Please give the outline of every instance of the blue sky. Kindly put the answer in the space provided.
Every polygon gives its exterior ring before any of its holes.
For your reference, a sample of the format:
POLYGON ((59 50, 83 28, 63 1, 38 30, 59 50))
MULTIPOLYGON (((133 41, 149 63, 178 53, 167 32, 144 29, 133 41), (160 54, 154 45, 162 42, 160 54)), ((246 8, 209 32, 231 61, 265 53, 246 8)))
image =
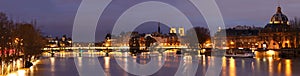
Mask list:
MULTIPOLYGON (((24 22, 22 21, 28 22, 31 20, 36 19, 39 27, 45 35, 59 36, 63 34, 71 35, 74 18, 81 1, 82 0, 0 0, 0 11, 6 13, 13 19, 18 22, 24 22)), ((217 3, 220 9, 227 27, 232 27, 238 25, 252 25, 261 27, 265 26, 268 22, 271 16, 275 13, 277 5, 277 0, 216 0, 217 3)), ((111 4, 107 7, 100 19, 101 19, 98 24, 103 24, 104 26, 97 26, 96 39, 100 40, 104 38, 105 34, 110 32, 112 28, 114 23, 117 19, 125 10, 134 5, 140 2, 149 1, 151 0, 113 0, 111 4)), ((157 1, 161 1, 167 3, 174 6, 183 12, 191 21, 193 25, 207 27, 205 22, 200 13, 196 11, 196 8, 191 5, 187 0, 154 0, 157 1)), ((290 20, 296 17, 300 17, 300 0, 281 0, 281 5, 284 13, 288 16, 290 20)), ((141 25, 142 26, 136 30, 148 32, 156 31, 156 23, 150 23, 146 23, 141 25), (144 28, 148 28, 148 30, 141 30, 144 28)), ((163 29, 167 29, 165 26, 163 29)))

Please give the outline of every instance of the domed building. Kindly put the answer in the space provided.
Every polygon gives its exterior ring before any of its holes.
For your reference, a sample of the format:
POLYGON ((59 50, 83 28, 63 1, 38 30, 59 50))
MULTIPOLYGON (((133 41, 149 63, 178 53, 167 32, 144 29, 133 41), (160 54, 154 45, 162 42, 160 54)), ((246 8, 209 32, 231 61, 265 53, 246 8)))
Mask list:
POLYGON ((214 42, 222 42, 222 45, 226 45, 226 47, 220 45, 216 45, 216 46, 220 46, 219 48, 233 49, 234 48, 253 48, 259 50, 271 50, 290 49, 299 48, 300 40, 300 29, 298 28, 293 28, 293 27, 289 25, 289 20, 287 16, 282 12, 282 8, 278 5, 277 10, 268 23, 265 27, 260 27, 242 26, 238 26, 231 28, 226 29, 222 29, 216 33, 214 38, 214 42), (225 38, 226 38, 226 42, 225 42, 221 40, 225 38), (226 33, 226 36, 223 36, 224 32, 226 33))
POLYGON ((265 28, 284 28, 289 27, 289 21, 288 17, 284 14, 282 13, 280 5, 278 8, 277 6, 277 11, 271 18, 269 24, 266 25, 265 28))
POLYGON ((272 16, 269 23, 261 30, 259 34, 260 42, 260 48, 270 49, 274 49, 274 50, 278 49, 287 48, 296 48, 298 46, 299 42, 299 34, 297 32, 298 30, 293 28, 289 25, 289 21, 288 17, 284 14, 283 15, 282 10, 280 6, 278 6, 277 9, 276 13, 272 16))
POLYGON ((300 28, 294 28, 296 27, 290 25, 288 17, 282 12, 282 7, 278 6, 276 11, 275 12, 271 17, 269 22, 264 27, 238 26, 231 28, 224 29, 220 29, 215 35, 214 39, 214 43, 222 43, 220 44, 215 45, 215 47, 220 48, 227 49, 246 48, 255 49, 259 51, 274 50, 299 50, 300 52, 300 28), (226 37, 226 41, 222 40, 226 37), (222 34, 227 34, 225 35, 222 34))
POLYGON ((279 23, 284 24, 288 24, 288 20, 287 16, 282 13, 280 5, 278 8, 277 6, 277 10, 276 14, 273 15, 270 21, 271 24, 281 24, 279 23))

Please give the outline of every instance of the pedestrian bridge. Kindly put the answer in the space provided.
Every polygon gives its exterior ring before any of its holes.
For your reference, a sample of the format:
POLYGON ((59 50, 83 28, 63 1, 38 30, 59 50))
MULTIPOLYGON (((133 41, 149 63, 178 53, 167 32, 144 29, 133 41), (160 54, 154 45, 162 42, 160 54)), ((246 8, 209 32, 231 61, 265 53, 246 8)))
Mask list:
MULTIPOLYGON (((127 49, 131 48, 127 46, 123 46, 121 47, 59 47, 49 48, 45 48, 41 49, 46 51, 47 50, 103 50, 107 49, 118 50, 123 49, 127 49)), ((188 47, 185 46, 175 46, 177 47, 173 46, 167 46, 163 47, 157 47, 155 48, 168 49, 183 49, 188 47)), ((146 47, 140 47, 140 49, 144 49, 146 47)))

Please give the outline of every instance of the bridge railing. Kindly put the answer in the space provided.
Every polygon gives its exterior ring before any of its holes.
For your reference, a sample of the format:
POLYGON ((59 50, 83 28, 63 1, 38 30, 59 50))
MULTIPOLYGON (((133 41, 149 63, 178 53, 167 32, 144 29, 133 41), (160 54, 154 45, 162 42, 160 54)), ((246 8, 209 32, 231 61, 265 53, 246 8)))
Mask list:
MULTIPOLYGON (((121 47, 60 47, 48 48, 44 48, 41 50, 81 50, 79 49, 84 50, 94 50, 109 49, 128 49, 131 47, 125 46, 121 47)), ((169 46, 165 47, 156 47, 156 48, 171 49, 177 49, 188 48, 185 46, 179 46, 181 47, 175 46, 177 47, 173 46, 169 46)), ((146 47, 141 47, 139 48, 143 49, 146 47)))

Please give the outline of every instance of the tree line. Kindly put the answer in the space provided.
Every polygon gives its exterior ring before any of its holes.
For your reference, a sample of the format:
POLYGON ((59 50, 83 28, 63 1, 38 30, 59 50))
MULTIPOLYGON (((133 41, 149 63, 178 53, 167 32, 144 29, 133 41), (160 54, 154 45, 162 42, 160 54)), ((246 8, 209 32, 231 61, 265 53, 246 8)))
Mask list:
POLYGON ((37 57, 38 56, 42 53, 41 49, 46 45, 46 40, 42 35, 40 31, 34 23, 22 22, 15 22, 6 15, 5 13, 1 12, 0 13, 0 52, 1 58, 0 60, 6 62, 16 59, 21 58, 25 59, 26 61, 30 61, 33 57, 37 57))
POLYGON ((298 17, 294 17, 294 19, 290 21, 290 25, 294 28, 300 28, 300 18, 298 17))

